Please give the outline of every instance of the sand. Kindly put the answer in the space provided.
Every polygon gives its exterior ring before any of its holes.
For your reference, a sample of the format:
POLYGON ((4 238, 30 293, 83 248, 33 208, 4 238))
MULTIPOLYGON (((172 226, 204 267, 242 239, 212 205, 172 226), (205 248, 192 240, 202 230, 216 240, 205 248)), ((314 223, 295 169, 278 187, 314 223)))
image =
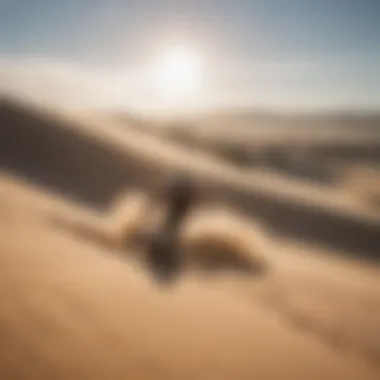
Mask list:
MULTIPOLYGON (((306 274, 304 279, 298 275, 294 285, 286 276, 291 273, 307 267, 307 262, 293 258, 293 264, 284 265, 277 259, 276 279, 248 280, 233 276, 205 281, 186 275, 175 287, 159 288, 145 271, 129 260, 61 233, 36 216, 36 212, 14 199, 15 203, 4 202, 0 216, 0 271, 0 295, 3 301, 0 317, 1 341, 0 374, 3 379, 126 379, 232 379, 379 379, 380 371, 375 362, 356 350, 332 344, 322 337, 294 324, 283 311, 279 311, 281 303, 269 305, 263 301, 268 294, 278 295, 280 277, 288 285, 287 294, 297 297, 294 288, 309 297, 321 291, 318 286, 313 294, 306 289, 319 283, 306 274)), ((333 301, 338 299, 343 302, 342 294, 330 294, 328 284, 323 284, 328 287, 317 301, 316 305, 326 305, 324 296, 329 293, 333 301)), ((344 297, 353 294, 353 290, 344 286, 344 297)))

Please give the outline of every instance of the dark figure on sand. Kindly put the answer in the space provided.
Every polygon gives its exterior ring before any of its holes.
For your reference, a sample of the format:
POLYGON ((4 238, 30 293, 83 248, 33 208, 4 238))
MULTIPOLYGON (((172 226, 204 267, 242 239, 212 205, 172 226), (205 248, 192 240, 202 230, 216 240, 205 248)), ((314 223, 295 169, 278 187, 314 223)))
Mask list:
POLYGON ((147 254, 148 264, 160 282, 166 283, 170 283, 177 278, 182 271, 184 264, 184 258, 180 248, 179 239, 179 232, 182 224, 196 200, 196 191, 194 182, 188 175, 180 173, 173 177, 166 188, 164 194, 167 207, 165 216, 163 221, 154 235, 150 240, 147 250, 147 254))

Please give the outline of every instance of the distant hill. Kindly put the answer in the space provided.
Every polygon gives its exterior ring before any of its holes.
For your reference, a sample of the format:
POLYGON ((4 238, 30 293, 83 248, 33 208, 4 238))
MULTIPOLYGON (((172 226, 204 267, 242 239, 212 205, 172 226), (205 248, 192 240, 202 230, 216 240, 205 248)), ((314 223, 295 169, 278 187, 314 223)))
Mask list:
POLYGON ((307 128, 311 127, 326 128, 364 129, 369 131, 374 130, 380 130, 380 112, 361 112, 357 111, 315 112, 293 112, 275 111, 256 109, 229 109, 206 112, 184 116, 168 117, 166 123, 172 125, 190 124, 199 127, 213 128, 222 127, 226 127, 230 128, 235 127, 264 128, 307 128))
POLYGON ((31 178, 74 198, 102 207, 107 205, 117 193, 127 186, 135 186, 146 185, 145 181, 154 176, 152 169, 131 157, 125 152, 116 149, 112 142, 99 136, 100 130, 96 130, 94 120, 80 122, 73 117, 51 110, 35 107, 29 104, 17 102, 7 98, 0 101, 0 167, 4 170, 8 170, 21 174, 25 177, 31 178))

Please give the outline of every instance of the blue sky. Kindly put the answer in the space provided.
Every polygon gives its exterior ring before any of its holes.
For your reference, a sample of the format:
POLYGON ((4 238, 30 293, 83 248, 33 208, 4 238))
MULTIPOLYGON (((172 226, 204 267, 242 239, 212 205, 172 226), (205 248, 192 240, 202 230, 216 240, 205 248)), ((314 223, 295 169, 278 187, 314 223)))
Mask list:
MULTIPOLYGON (((67 67, 66 82, 70 80, 69 71, 74 72, 73 81, 85 76, 87 85, 93 79, 91 92, 96 81, 101 85, 116 73, 125 72, 118 96, 136 100, 150 97, 148 104, 155 103, 155 98, 138 78, 144 74, 140 70, 148 61, 165 38, 185 38, 201 53, 205 64, 204 87, 198 99, 203 105, 216 106, 244 105, 293 108, 347 108, 380 109, 380 0, 206 0, 178 1, 144 0, 128 1, 104 0, 0 0, 0 60, 6 68, 0 76, 8 80, 20 73, 21 67, 32 77, 38 62, 42 61, 45 69, 49 62, 56 68, 67 67), (11 67, 19 68, 15 74, 11 67)), ((54 75, 47 69, 45 74, 55 83, 59 83, 59 78, 51 79, 54 75)), ((43 80, 43 71, 39 68, 38 77, 33 83, 43 80)))

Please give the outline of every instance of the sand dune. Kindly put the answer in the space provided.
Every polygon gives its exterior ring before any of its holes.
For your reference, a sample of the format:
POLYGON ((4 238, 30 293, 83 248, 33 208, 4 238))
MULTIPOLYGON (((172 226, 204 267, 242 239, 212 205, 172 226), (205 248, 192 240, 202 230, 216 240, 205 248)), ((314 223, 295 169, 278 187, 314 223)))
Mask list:
POLYGON ((289 327, 283 319, 256 304, 235 296, 224 287, 185 278, 176 288, 158 289, 145 274, 130 264, 102 251, 60 235, 23 216, 19 209, 19 219, 10 224, 2 214, 0 294, 3 300, 3 307, 0 312, 0 325, 2 330, 0 370, 4 378, 35 379, 95 379, 132 377, 141 379, 214 378, 311 379, 378 379, 378 369, 356 353, 334 348, 310 335, 289 327))
POLYGON ((378 239, 380 222, 378 215, 365 210, 350 200, 341 196, 341 192, 328 191, 324 188, 314 188, 299 182, 266 175, 250 175, 205 153, 196 154, 168 141, 136 130, 122 130, 111 123, 106 125, 102 119, 98 120, 33 108, 15 103, 3 102, 0 106, 0 133, 4 138, 0 139, 0 163, 5 170, 19 173, 72 199, 100 209, 108 209, 116 194, 128 187, 154 188, 165 175, 177 169, 188 169, 203 186, 208 197, 233 206, 250 217, 259 217, 280 233, 297 238, 301 236, 306 239, 327 245, 335 249, 355 254, 359 252, 375 259, 379 257, 380 239, 378 239))
POLYGON ((190 160, 188 153, 177 146, 131 130, 124 134, 95 121, 88 122, 66 115, 58 116, 47 111, 26 114, 18 109, 0 108, 2 122, 0 148, 0 295, 4 304, 0 314, 0 377, 24 379, 158 379, 232 379, 379 379, 380 372, 380 269, 364 261, 348 259, 345 250, 341 254, 333 248, 318 248, 313 244, 300 244, 313 233, 323 241, 340 242, 340 248, 353 247, 355 252, 375 252, 378 245, 378 220, 371 215, 343 204, 332 210, 335 198, 271 178, 245 177, 234 169, 206 156, 190 160), (217 272, 190 270, 173 287, 159 288, 139 259, 140 252, 132 240, 152 221, 162 205, 151 203, 150 197, 161 177, 176 166, 192 167, 215 202, 194 210, 182 232, 183 249, 202 256, 220 257, 227 254, 243 265, 262 263, 265 270, 240 275, 228 260, 227 270, 217 272), (279 226, 293 234, 276 233, 279 226))
MULTIPOLYGON (((286 378, 311 378, 324 375, 328 378, 375 378, 380 350, 380 288, 378 271, 328 256, 316 255, 306 256, 295 248, 272 239, 267 252, 271 270, 263 277, 241 277, 231 274, 210 278, 187 276, 175 288, 164 290, 157 288, 144 269, 128 259, 129 254, 121 256, 63 233, 52 226, 45 217, 51 212, 59 213, 62 208, 58 201, 46 214, 44 197, 37 198, 30 189, 19 187, 18 194, 15 190, 4 186, 0 198, 7 207, 1 209, 2 268, 8 270, 2 277, 3 296, 6 301, 12 295, 12 307, 2 320, 9 331, 7 341, 12 343, 14 362, 23 355, 36 355, 25 370, 39 378, 55 376, 81 378, 99 376, 111 373, 113 377, 130 375, 151 378, 157 374, 151 367, 159 369, 163 378, 209 376, 221 378, 261 376, 265 379, 286 378), (23 319, 9 327, 16 314, 22 311, 23 319), (47 337, 42 339, 37 331, 42 329, 47 337), (103 344, 94 349, 94 342, 103 340, 103 344), (97 364, 92 367, 86 362, 95 359, 97 364), (78 358, 74 353, 77 345, 81 352, 78 358), (273 366, 273 360, 280 361, 279 367, 273 366), (78 336, 88 341, 77 343, 78 336), (64 352, 70 347, 70 355, 64 352)), ((239 221, 225 213, 223 224, 236 225, 239 221)), ((4 367, 8 371, 16 371, 15 367, 4 367)), ((74 205, 71 216, 75 216, 74 205)), ((242 219, 240 225, 248 223, 242 219)))

